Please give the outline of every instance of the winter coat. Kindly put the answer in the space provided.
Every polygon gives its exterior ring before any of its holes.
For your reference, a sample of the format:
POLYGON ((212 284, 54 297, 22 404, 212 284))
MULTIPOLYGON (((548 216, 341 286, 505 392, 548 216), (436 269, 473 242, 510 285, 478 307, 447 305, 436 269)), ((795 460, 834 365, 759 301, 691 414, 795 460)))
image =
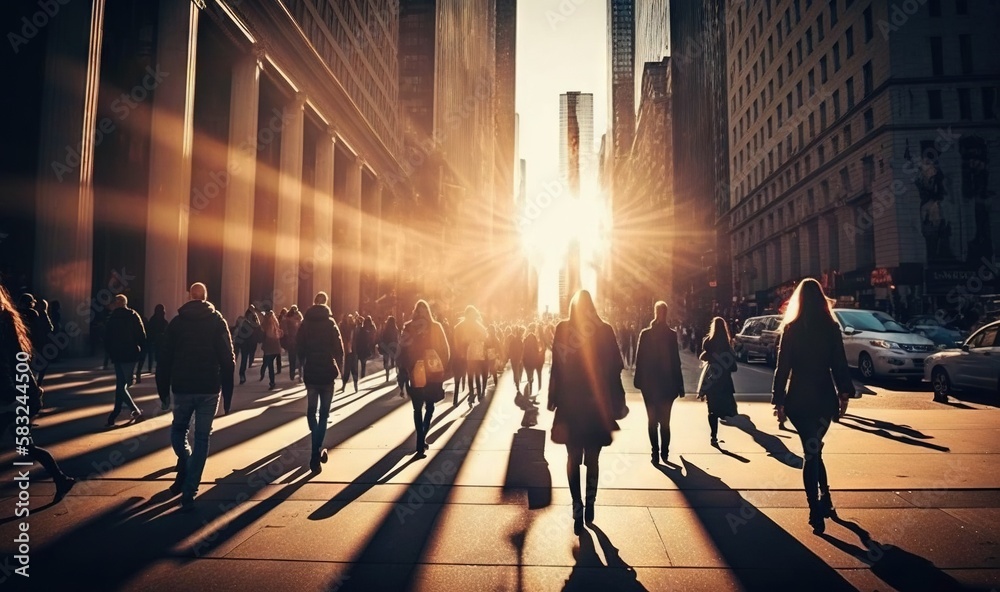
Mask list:
POLYGON ((544 362, 544 351, 541 347, 537 338, 534 333, 530 333, 523 339, 523 351, 522 355, 525 368, 532 369, 541 368, 544 362))
POLYGON ((779 340, 777 362, 774 376, 772 405, 784 406, 786 414, 791 420, 824 418, 830 420, 839 413, 839 393, 854 395, 855 388, 849 372, 840 328, 833 322, 817 327, 805 326, 802 321, 794 321, 785 327, 779 340))
POLYGON ((729 343, 718 340, 712 341, 706 336, 702 343, 702 352, 698 359, 708 363, 707 369, 704 373, 704 378, 701 382, 699 394, 703 394, 707 399, 709 413, 722 417, 732 417, 738 414, 737 405, 735 399, 735 388, 732 375, 738 368, 736 355, 729 343))
POLYGON ((340 375, 344 362, 344 350, 340 330, 327 305, 312 305, 306 312, 297 334, 296 353, 302 364, 303 381, 308 387, 331 387, 340 375))
POLYGON ((147 338, 146 342, 147 346, 151 346, 155 348, 159 347, 162 336, 168 325, 165 314, 161 313, 154 313, 148 320, 145 325, 147 338))
POLYGON ((626 412, 624 387, 620 376, 624 366, 612 327, 599 319, 588 320, 596 325, 596 330, 584 329, 569 321, 560 322, 556 327, 553 346, 553 360, 549 384, 548 407, 555 410, 551 438, 556 443, 588 447, 609 445, 612 441, 612 432, 619 429, 617 422, 626 412))
POLYGON ((366 326, 362 324, 356 328, 354 335, 354 351, 357 355, 359 360, 367 360, 371 358, 374 353, 376 337, 374 326, 366 326))
POLYGON ((263 355, 280 355, 281 351, 280 339, 281 337, 281 330, 277 319, 273 312, 265 314, 261 323, 261 328, 264 334, 262 345, 262 351, 263 355))
POLYGON ((136 311, 127 307, 119 307, 114 310, 108 320, 105 331, 105 346, 112 363, 134 363, 140 358, 141 348, 145 343, 146 335, 142 319, 136 311))
POLYGON ((242 351, 249 352, 255 350, 260 341, 260 319, 255 311, 250 310, 246 316, 240 318, 234 329, 233 336, 234 346, 242 351))
POLYGON ((303 319, 302 313, 297 310, 296 311, 287 313, 281 321, 280 326, 282 331, 281 344, 286 350, 294 350, 297 346, 297 335, 300 329, 303 319))
MULTIPOLYGON (((449 365, 451 352, 442 325, 436 321, 430 322, 423 319, 415 319, 404 324, 400 338, 400 354, 398 360, 399 366, 405 370, 408 376, 412 376, 414 367, 418 360, 424 359, 426 351, 432 349, 436 352, 445 368, 449 365)), ((407 390, 414 401, 423 402, 438 402, 444 398, 443 382, 428 382, 427 386, 420 388, 408 387, 407 390)))
POLYGON ((488 333, 484 325, 479 321, 475 319, 465 318, 455 326, 454 333, 455 353, 456 357, 474 361, 481 361, 486 359, 485 352, 485 343, 488 333))
POLYGON ((399 343, 400 333, 398 327, 394 326, 385 326, 381 332, 378 342, 378 350, 382 355, 386 355, 392 358, 397 358, 399 351, 399 343))
POLYGON ((669 401, 684 395, 684 386, 676 332, 665 323, 653 323, 639 333, 636 355, 634 386, 639 389, 647 402, 669 401))
POLYGON ((220 312, 208 301, 192 300, 180 307, 177 315, 169 323, 162 339, 156 371, 157 391, 162 402, 168 403, 171 391, 177 396, 222 393, 225 409, 229 411, 233 390, 233 375, 235 367, 235 358, 228 324, 220 312))

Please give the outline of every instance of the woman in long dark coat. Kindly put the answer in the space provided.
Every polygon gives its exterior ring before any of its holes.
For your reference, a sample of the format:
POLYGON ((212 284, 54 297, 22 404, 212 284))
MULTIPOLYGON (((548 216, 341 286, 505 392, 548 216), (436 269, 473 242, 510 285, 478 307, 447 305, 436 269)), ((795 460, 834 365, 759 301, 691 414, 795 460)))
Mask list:
POLYGON ((679 397, 684 397, 684 386, 680 360, 677 334, 667 324, 668 304, 659 300, 654 306, 654 321, 639 334, 636 355, 634 386, 641 391, 648 417, 648 434, 651 446, 651 462, 656 465, 660 459, 667 463, 670 438, 669 426, 673 402, 679 397))
POLYGON ((731 340, 725 320, 720 317, 714 317, 709 334, 703 340, 699 359, 707 363, 699 389, 699 398, 707 398, 708 406, 708 418, 711 436, 711 445, 717 447, 718 443, 717 436, 719 417, 735 417, 738 413, 735 397, 735 388, 731 374, 737 370, 737 359, 731 345, 731 340))
POLYGON ((819 283, 812 279, 806 279, 799 284, 792 296, 785 313, 774 378, 772 403, 775 407, 779 420, 789 419, 799 435, 804 452, 803 481, 810 510, 809 523, 818 534, 824 532, 824 518, 835 516, 826 471, 822 458, 823 439, 834 418, 846 412, 848 402, 855 390, 848 368, 841 332, 819 283))
POLYGON ((443 385, 445 378, 444 369, 449 365, 450 349, 442 325, 435 321, 427 301, 418 300, 410 320, 403 327, 400 337, 399 367, 405 370, 408 382, 405 392, 410 395, 413 407, 416 436, 416 458, 424 458, 427 447, 426 438, 432 420, 434 404, 444 399, 443 385), (426 384, 422 386, 415 386, 418 362, 426 379, 426 384), (428 354, 432 349, 440 363, 440 369, 432 368, 428 354))
POLYGON ((574 530, 578 535, 583 527, 584 517, 588 523, 593 522, 599 472, 599 455, 602 448, 612 443, 612 433, 620 428, 616 420, 624 417, 627 412, 621 374, 624 366, 613 328, 599 317, 589 292, 582 290, 576 293, 571 301, 569 321, 560 322, 556 328, 553 346, 553 361, 548 392, 548 409, 555 412, 551 436, 552 441, 566 445, 568 454, 567 473, 573 506, 574 530), (581 497, 581 464, 586 464, 586 507, 581 497))

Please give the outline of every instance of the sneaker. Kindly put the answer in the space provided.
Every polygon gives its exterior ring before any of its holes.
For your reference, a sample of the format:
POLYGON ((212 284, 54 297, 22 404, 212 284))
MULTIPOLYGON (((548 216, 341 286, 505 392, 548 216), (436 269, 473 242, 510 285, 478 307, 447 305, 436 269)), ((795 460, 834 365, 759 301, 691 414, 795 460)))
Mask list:
POLYGON ((310 469, 312 473, 317 474, 321 472, 322 470, 319 457, 317 456, 313 456, 310 461, 310 469))
POLYGON ((141 411, 137 410, 131 413, 131 418, 134 423, 139 423, 145 420, 144 414, 141 411))
POLYGON ((181 507, 180 511, 185 513, 189 513, 195 510, 194 496, 184 496, 181 501, 181 507))

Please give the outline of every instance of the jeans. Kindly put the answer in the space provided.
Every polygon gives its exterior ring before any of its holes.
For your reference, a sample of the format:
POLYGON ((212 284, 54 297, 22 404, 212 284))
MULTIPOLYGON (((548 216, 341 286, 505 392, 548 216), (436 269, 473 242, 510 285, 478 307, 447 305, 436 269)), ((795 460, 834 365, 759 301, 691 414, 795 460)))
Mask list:
POLYGON ((434 402, 423 402, 417 399, 411 398, 411 403, 413 407, 413 413, 417 442, 417 449, 422 452, 426 447, 426 437, 431 424, 434 408, 434 402))
POLYGON ((829 495, 828 477, 822 455, 824 444, 823 440, 832 423, 829 419, 817 417, 800 418, 796 415, 796 419, 789 418, 798 433, 803 448, 804 460, 802 476, 806 495, 811 505, 823 495, 829 495))
POLYGON ((264 354, 260 372, 260 379, 263 380, 266 370, 268 373, 270 386, 275 386, 275 362, 279 356, 274 354, 264 354))
POLYGON ((355 389, 357 392, 358 382, 358 355, 352 352, 345 353, 345 369, 342 376, 343 384, 342 390, 346 388, 349 379, 353 377, 353 381, 355 389))
POLYGON ((644 394, 643 398, 647 414, 647 430, 652 452, 657 455, 661 449, 665 454, 668 450, 670 441, 670 420, 674 398, 657 399, 656 393, 644 394), (657 433, 659 428, 659 440, 657 433))
POLYGON ((109 423, 113 421, 121 412, 124 406, 130 407, 132 411, 139 411, 128 390, 128 384, 132 379, 135 366, 135 362, 125 363, 115 362, 114 366, 116 377, 115 401, 113 410, 110 417, 109 423))
POLYGON ((209 450, 209 441, 212 431, 212 425, 220 398, 219 393, 199 395, 174 395, 173 420, 171 430, 171 443, 178 460, 179 471, 184 477, 182 493, 185 498, 193 499, 197 492, 209 450), (194 445, 192 451, 187 438, 192 416, 194 416, 194 445))
POLYGON ((312 437, 312 455, 317 456, 322 448, 325 437, 332 398, 335 385, 331 384, 327 386, 317 386, 307 385, 307 421, 312 437))
POLYGON ((289 379, 294 380, 298 366, 298 362, 296 348, 293 346, 285 349, 288 355, 289 379))

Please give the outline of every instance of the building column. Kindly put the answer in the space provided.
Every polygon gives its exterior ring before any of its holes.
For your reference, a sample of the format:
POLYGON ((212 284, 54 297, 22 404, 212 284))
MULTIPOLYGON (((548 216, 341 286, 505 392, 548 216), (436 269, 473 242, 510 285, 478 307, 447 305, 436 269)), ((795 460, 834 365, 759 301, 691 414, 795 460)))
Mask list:
POLYGON ((378 299, 381 295, 382 282, 385 277, 385 266, 383 261, 385 254, 389 252, 388 246, 384 244, 385 237, 383 219, 383 211, 384 181, 377 179, 372 194, 372 212, 374 227, 374 241, 370 255, 374 262, 373 274, 375 286, 374 298, 378 299))
MULTIPOLYGON (((59 300, 64 311, 64 324, 70 354, 85 355, 89 348, 90 318, 95 304, 92 299, 93 251, 93 216, 94 208, 93 177, 96 119, 105 0, 88 2, 70 3, 62 7, 62 14, 50 21, 41 105, 41 123, 37 182, 34 284, 40 298, 59 300)), ((108 286, 111 291, 120 291, 122 287, 108 286)))
POLYGON ((330 294, 333 286, 332 273, 334 255, 336 251, 333 239, 334 211, 334 170, 337 135, 332 127, 317 140, 316 151, 314 206, 314 280, 313 284, 315 292, 324 291, 330 294))
POLYGON ((156 68, 170 77, 155 89, 152 106, 149 187, 146 241, 146 256, 145 307, 150 315, 156 304, 163 304, 169 316, 186 301, 187 287, 188 228, 190 207, 196 48, 199 10, 194 2, 161 2, 159 10, 159 23, 157 33, 156 68))
POLYGON ((293 100, 284 107, 282 119, 285 123, 282 132, 279 165, 277 225, 274 278, 273 305, 277 309, 298 303, 299 265, 299 228, 301 220, 302 198, 301 184, 303 151, 304 105, 307 97, 302 93, 297 93, 293 100))
POLYGON ((256 175, 260 62, 263 58, 263 52, 255 47, 252 55, 242 57, 234 66, 231 87, 227 168, 228 181, 224 213, 221 310, 230 324, 244 312, 250 300, 250 279, 253 236, 255 186, 256 175))
POLYGON ((348 164, 346 175, 345 198, 345 206, 347 210, 344 216, 347 228, 345 250, 345 260, 343 286, 343 300, 344 312, 353 312, 358 310, 360 303, 360 294, 362 263, 362 170, 365 165, 365 160, 357 155, 353 162, 348 164))

